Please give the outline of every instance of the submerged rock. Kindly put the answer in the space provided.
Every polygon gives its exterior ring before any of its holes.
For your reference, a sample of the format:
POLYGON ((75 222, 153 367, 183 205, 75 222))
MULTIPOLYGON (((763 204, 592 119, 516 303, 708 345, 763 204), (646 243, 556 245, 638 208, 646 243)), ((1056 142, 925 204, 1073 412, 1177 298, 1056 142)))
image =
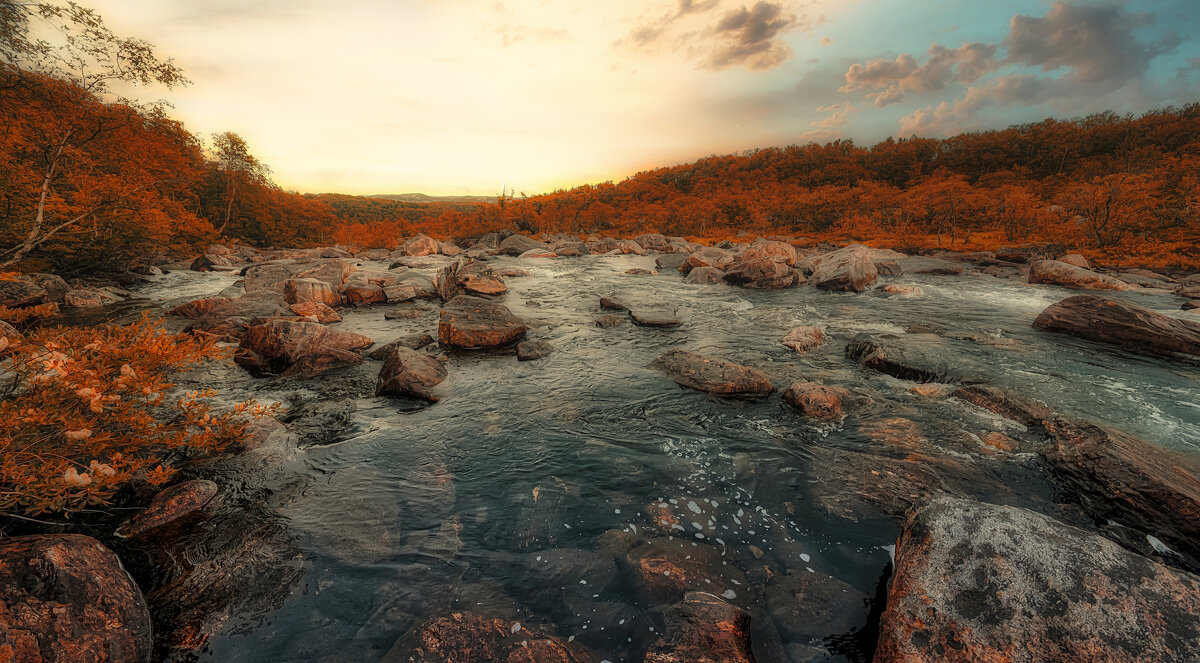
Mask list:
POLYGON ((616 315, 603 315, 595 318, 595 326, 603 328, 612 328, 624 324, 626 318, 616 315))
POLYGON ((705 663, 754 663, 750 634, 750 618, 744 611, 707 592, 688 592, 683 601, 664 611, 665 633, 651 645, 644 658, 645 663, 682 663, 686 662, 705 663))
POLYGON ((783 345, 797 352, 804 352, 819 346, 823 344, 825 339, 822 328, 814 326, 798 326, 790 330, 780 341, 783 345))
POLYGON ((626 311, 629 309, 629 305, 623 297, 615 295, 610 295, 606 296, 602 296, 599 301, 601 308, 609 310, 626 311))
POLYGON ((1050 467, 1052 480, 1069 498, 1078 503, 1099 522, 1111 520, 1153 535, 1175 550, 1200 562, 1200 463, 1192 456, 1154 446, 1133 437, 1080 420, 1055 416, 1043 422, 1051 441, 1040 453, 1050 467))
POLYGON ((676 310, 673 306, 662 304, 660 305, 635 305, 629 308, 629 316, 638 326, 659 327, 674 327, 682 324, 677 315, 676 310))
POLYGON ((439 341, 444 345, 461 349, 480 349, 506 345, 524 336, 528 327, 506 307, 498 303, 467 295, 459 295, 446 303, 440 314, 439 327, 439 341))
POLYGON ((724 360, 714 359, 682 350, 668 351, 660 356, 652 363, 653 367, 664 372, 680 385, 717 395, 736 396, 764 396, 774 390, 766 375, 755 369, 724 360))
POLYGON ((1030 283, 1056 285, 1067 288, 1101 290, 1124 290, 1128 288, 1126 284, 1118 279, 1103 275, 1081 267, 1053 260, 1040 260, 1031 264, 1028 279, 1030 283))
POLYGON ((691 591, 715 591, 719 593, 747 585, 745 576, 737 567, 725 564, 721 553, 712 546, 697 542, 694 546, 692 540, 682 536, 672 539, 661 537, 654 537, 630 550, 623 560, 633 575, 635 583, 645 598, 654 605, 677 601, 691 591))
POLYGON ((152 623, 145 599, 114 553, 93 538, 77 534, 55 534, 11 537, 0 543, 0 656, 3 660, 26 663, 48 663, 72 661, 149 661, 152 653, 152 623))
POLYGON ((195 479, 179 483, 156 494, 147 507, 117 528, 116 535, 123 538, 134 538, 158 533, 175 527, 194 518, 218 493, 218 485, 210 480, 195 479))
POLYGON ((663 255, 656 256, 655 263, 658 270, 666 270, 670 269, 679 270, 680 266, 687 260, 688 256, 684 254, 674 253, 670 253, 663 255))
POLYGON ((812 272, 811 281, 816 288, 827 290, 861 292, 877 280, 878 271, 872 259, 872 251, 863 245, 854 244, 847 247, 825 254, 812 272))
POLYGON ((471 612, 457 612, 428 619, 398 641, 382 658, 385 663, 595 663, 596 658, 580 645, 543 632, 537 627, 524 625, 520 622, 487 617, 471 612))
POLYGON ((923 505, 909 516, 895 549, 896 566, 881 623, 875 662, 888 663, 1008 661, 1030 663, 1041 661, 1189 661, 1200 659, 1200 578, 1142 558, 1096 535, 1021 508, 984 504, 968 500, 942 498, 923 505))
POLYGON ((1063 300, 1046 308, 1033 322, 1035 328, 1064 333, 1090 340, 1120 346, 1136 352, 1158 355, 1176 353, 1200 356, 1200 323, 1176 319, 1129 302, 1113 300, 1094 295, 1077 295, 1063 300))
POLYGON ((851 396, 849 391, 839 387, 829 386, 814 382, 793 382, 783 394, 783 400, 806 416, 826 422, 838 421, 844 416, 843 401, 851 396))
POLYGON ((998 415, 1020 423, 1029 428, 1040 427, 1043 421, 1051 416, 1050 409, 1041 403, 1004 389, 989 385, 968 385, 957 388, 952 395, 998 415))
POLYGON ((538 340, 531 340, 518 343, 517 348, 517 358, 521 361, 526 361, 539 359, 547 357, 554 352, 554 347, 549 342, 538 340))
POLYGON ((830 636, 844 635, 865 625, 869 616, 870 597, 838 579, 821 573, 812 573, 800 570, 772 576, 764 592, 771 614, 781 631, 792 640, 801 642, 820 641, 830 636))
POLYGON ((418 398, 435 403, 441 399, 432 391, 447 378, 447 370, 442 363, 430 356, 405 347, 396 346, 388 353, 377 379, 375 391, 376 395, 391 395, 418 398))

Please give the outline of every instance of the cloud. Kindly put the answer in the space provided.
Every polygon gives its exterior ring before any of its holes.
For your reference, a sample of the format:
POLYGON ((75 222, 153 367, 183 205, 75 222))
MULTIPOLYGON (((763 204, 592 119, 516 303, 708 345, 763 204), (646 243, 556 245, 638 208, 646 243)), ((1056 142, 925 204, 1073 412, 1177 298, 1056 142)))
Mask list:
POLYGON ((810 142, 817 143, 825 143, 839 139, 843 136, 842 131, 833 129, 816 129, 801 133, 798 137, 801 144, 805 144, 810 142))
POLYGON ((1181 40, 1171 32, 1155 41, 1142 40, 1134 32, 1153 23, 1153 15, 1127 12, 1122 4, 1081 4, 1059 1, 1051 5, 1044 17, 1016 15, 1011 18, 1008 35, 999 43, 968 42, 954 49, 938 44, 931 45, 923 61, 905 52, 894 59, 880 58, 850 65, 840 92, 861 92, 879 108, 904 101, 908 93, 936 92, 953 85, 967 86, 960 98, 917 110, 901 119, 901 134, 947 134, 972 128, 978 116, 989 108, 1028 107, 1050 104, 1064 112, 1075 112, 1113 92, 1135 94, 1143 82, 1153 59, 1174 49, 1181 40))
POLYGON ((523 25, 502 25, 495 28, 494 33, 501 38, 501 47, 505 48, 526 40, 544 42, 565 40, 570 38, 569 32, 561 29, 535 27, 523 25))
POLYGON ((818 107, 816 111, 822 113, 831 113, 827 117, 811 122, 810 126, 830 128, 844 126, 849 123, 849 115, 857 110, 855 106, 848 102, 841 102, 825 106, 818 107))
MULTIPOLYGON (((753 4, 726 8, 713 23, 714 11, 723 8, 723 0, 679 0, 678 4, 670 11, 641 23, 616 44, 651 53, 657 53, 667 47, 683 51, 703 69, 718 70, 741 66, 757 72, 777 66, 792 56, 792 51, 781 39, 782 34, 797 28, 811 30, 815 24, 805 15, 798 16, 787 9, 785 0, 775 1, 761 0, 753 4)), ((819 17, 816 24, 822 23, 825 17, 819 17)))

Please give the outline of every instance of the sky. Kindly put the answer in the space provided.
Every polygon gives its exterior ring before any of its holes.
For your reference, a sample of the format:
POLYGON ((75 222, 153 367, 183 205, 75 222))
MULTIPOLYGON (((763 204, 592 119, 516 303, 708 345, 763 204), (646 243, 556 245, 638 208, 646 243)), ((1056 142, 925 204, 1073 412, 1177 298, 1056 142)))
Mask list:
POLYGON ((86 0, 118 34, 146 39, 186 70, 191 86, 139 91, 141 100, 165 99, 191 131, 206 137, 225 130, 240 133, 282 187, 303 192, 468 194, 495 195, 505 186, 530 195, 589 182, 616 181, 642 170, 756 148, 847 138, 868 145, 890 136, 938 136, 1106 110, 1128 113, 1200 100, 1200 0, 660 0, 478 0, 86 0))

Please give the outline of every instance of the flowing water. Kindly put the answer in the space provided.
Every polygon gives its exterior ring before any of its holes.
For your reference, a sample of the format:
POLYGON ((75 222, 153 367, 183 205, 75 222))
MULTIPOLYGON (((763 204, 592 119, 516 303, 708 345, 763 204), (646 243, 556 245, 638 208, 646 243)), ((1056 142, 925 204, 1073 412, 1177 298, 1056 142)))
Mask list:
MULTIPOLYGON (((979 275, 902 277, 924 291, 918 298, 826 292, 805 286, 775 292, 685 283, 674 271, 655 276, 626 275, 630 267, 653 267, 653 257, 605 257, 552 260, 497 259, 496 266, 521 266, 531 276, 511 279, 504 303, 530 324, 529 338, 548 340, 557 351, 543 361, 519 362, 511 354, 453 353, 439 403, 430 406, 371 395, 378 361, 314 380, 243 380, 256 397, 287 399, 299 393, 340 416, 339 424, 289 458, 293 495, 276 511, 303 558, 304 577, 285 598, 254 614, 236 614, 200 657, 212 661, 377 661, 421 619, 461 609, 524 624, 542 624, 593 649, 600 660, 627 661, 655 634, 654 604, 619 542, 647 536, 684 552, 716 556, 707 589, 752 613, 758 660, 869 660, 873 635, 870 625, 899 528, 894 517, 913 496, 880 477, 931 458, 948 490, 1048 511, 1055 501, 1033 453, 999 453, 978 441, 995 430, 1022 441, 1024 429, 953 398, 930 400, 911 393, 910 384, 859 367, 843 357, 845 343, 859 331, 900 335, 983 380, 1040 399, 1056 410, 1120 428, 1162 446, 1200 453, 1200 366, 1132 355, 1030 327, 1038 312, 1072 292, 979 275), (756 401, 717 398, 682 388, 648 365, 667 349, 685 349, 757 367, 769 374, 777 393, 756 401), (854 391, 854 405, 840 425, 815 424, 782 404, 779 394, 794 380, 815 380, 854 391), (684 324, 677 328, 596 327, 600 294, 674 303, 684 324), (802 355, 780 345, 779 337, 800 323, 825 327, 826 344, 802 355), (811 616, 824 605, 834 614, 826 619, 811 616), (802 586, 801 595, 769 586, 802 586), (672 513, 669 526, 650 515, 672 513)), ((388 306, 347 311, 339 327, 384 341, 411 331, 436 334, 436 305, 420 319, 385 321, 388 306)), ((234 282, 229 275, 172 273, 139 294, 173 302, 215 293, 234 282)), ((1165 294, 1120 293, 1142 304, 1175 315, 1179 302, 1165 294)))

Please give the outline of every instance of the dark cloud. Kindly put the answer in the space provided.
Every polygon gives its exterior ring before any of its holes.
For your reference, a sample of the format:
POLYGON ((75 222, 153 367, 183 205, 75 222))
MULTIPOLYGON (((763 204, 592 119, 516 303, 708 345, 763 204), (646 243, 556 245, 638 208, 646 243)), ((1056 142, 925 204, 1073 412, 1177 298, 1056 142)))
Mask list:
POLYGON ((712 30, 715 46, 712 52, 701 64, 704 68, 719 69, 743 65, 752 70, 764 70, 779 64, 792 55, 791 49, 776 39, 779 34, 797 25, 796 16, 784 11, 782 5, 761 1, 749 8, 743 7, 727 12, 712 30))
POLYGON ((868 90, 866 96, 874 101, 876 106, 881 107, 904 100, 904 91, 938 91, 951 82, 969 84, 996 68, 996 45, 971 42, 954 49, 937 44, 931 45, 924 63, 920 63, 910 54, 901 54, 894 60, 878 59, 862 64, 854 64, 847 70, 842 91, 868 90))

